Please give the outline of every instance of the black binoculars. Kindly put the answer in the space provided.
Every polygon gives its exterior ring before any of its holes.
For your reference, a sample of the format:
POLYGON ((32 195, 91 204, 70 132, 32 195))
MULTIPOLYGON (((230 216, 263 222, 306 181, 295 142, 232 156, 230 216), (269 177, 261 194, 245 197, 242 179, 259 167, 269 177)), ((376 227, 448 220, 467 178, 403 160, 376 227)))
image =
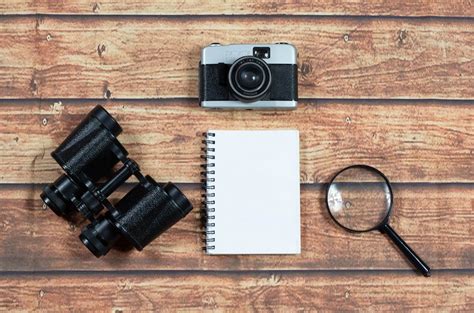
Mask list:
POLYGON ((86 217, 91 223, 83 229, 79 237, 84 245, 97 257, 105 255, 120 238, 124 238, 138 250, 142 250, 149 243, 189 213, 192 209, 192 205, 182 192, 172 183, 159 184, 149 176, 143 176, 137 163, 128 157, 128 152, 116 138, 123 131, 115 119, 99 104, 87 116, 71 133, 51 155, 65 172, 53 183, 45 187, 41 196, 45 204, 58 215, 66 218, 77 212, 86 217), (114 206, 107 199, 118 187, 126 182, 133 174, 139 182, 120 200, 114 206), (114 171, 118 163, 123 165, 114 171), (105 207, 106 212, 102 213, 105 207))

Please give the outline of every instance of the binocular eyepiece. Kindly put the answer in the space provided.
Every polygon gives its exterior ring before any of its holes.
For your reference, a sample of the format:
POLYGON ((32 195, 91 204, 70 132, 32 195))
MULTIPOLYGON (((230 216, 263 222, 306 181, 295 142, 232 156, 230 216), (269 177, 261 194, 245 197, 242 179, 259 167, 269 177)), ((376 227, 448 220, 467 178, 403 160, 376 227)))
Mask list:
POLYGON ((116 138, 123 131, 115 119, 102 107, 98 104, 51 155, 63 169, 65 173, 52 183, 44 188, 41 198, 48 207, 58 215, 67 218, 77 211, 92 222, 83 229, 79 237, 85 246, 97 257, 105 255, 122 236, 137 249, 141 250, 154 239, 172 226, 192 210, 192 205, 182 192, 172 183, 158 184, 149 176, 143 176, 137 163, 128 157, 128 152, 116 138), (116 189, 127 181, 133 175, 139 180, 137 184, 114 206, 107 199, 116 189), (120 169, 113 171, 118 163, 122 163, 120 169), (106 212, 102 213, 105 207, 106 212))

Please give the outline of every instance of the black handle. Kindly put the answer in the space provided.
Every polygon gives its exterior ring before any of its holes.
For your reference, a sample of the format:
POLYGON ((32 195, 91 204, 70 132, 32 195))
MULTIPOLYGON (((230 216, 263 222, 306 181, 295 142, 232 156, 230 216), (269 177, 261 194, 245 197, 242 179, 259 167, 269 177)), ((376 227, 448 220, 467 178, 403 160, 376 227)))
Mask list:
POLYGON ((406 243, 388 224, 384 224, 380 229, 381 233, 386 233, 411 262, 423 275, 427 277, 431 276, 430 268, 406 243))

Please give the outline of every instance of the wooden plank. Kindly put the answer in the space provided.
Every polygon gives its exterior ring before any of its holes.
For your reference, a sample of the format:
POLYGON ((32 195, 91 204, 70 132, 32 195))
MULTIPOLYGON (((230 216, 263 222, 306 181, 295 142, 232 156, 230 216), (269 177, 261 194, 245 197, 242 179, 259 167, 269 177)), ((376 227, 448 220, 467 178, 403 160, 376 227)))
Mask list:
MULTIPOLYGON (((324 203, 325 195, 324 185, 303 185, 301 195, 301 211, 302 255, 268 255, 206 256, 202 250, 199 208, 200 192, 198 185, 184 185, 183 192, 192 200, 195 209, 184 219, 148 246, 142 252, 113 250, 105 257, 98 260, 83 246, 78 237, 82 228, 86 223, 77 218, 70 222, 58 217, 52 212, 43 208, 39 195, 42 186, 15 186, 1 185, 0 198, 0 271, 19 271, 104 270, 239 270, 266 269, 270 270, 375 269, 397 269, 410 270, 411 266, 382 234, 376 232, 361 234, 348 233, 335 225, 330 218, 324 203)), ((398 185, 394 187, 395 201, 391 225, 434 270, 445 269, 472 269, 474 265, 473 227, 474 223, 474 184, 430 184, 398 185)), ((126 190, 122 190, 112 196, 112 201, 121 198, 126 190)))
POLYGON ((79 14, 83 15, 98 14, 168 15, 182 15, 189 14, 218 15, 222 14, 229 15, 237 14, 244 15, 272 14, 305 15, 362 15, 385 16, 427 16, 470 17, 474 16, 474 10, 471 1, 459 0, 448 1, 438 0, 420 0, 408 1, 394 0, 390 1, 386 0, 364 1, 360 0, 328 1, 319 0, 313 1, 308 0, 272 1, 257 0, 211 1, 194 0, 188 1, 151 0, 131 1, 105 0, 98 1, 80 0, 69 1, 32 0, 11 0, 0 2, 0 14, 79 14))
POLYGON ((468 20, 421 19, 321 18, 297 17, 185 17, 53 17, 7 18, 1 28, 0 41, 9 43, 0 45, 0 77, 9 76, 0 80, 0 94, 2 98, 160 98, 197 97, 198 69, 201 48, 212 42, 230 43, 251 42, 292 42, 299 50, 299 93, 301 98, 375 98, 432 99, 474 99, 474 45, 474 24, 468 20), (34 27, 28 40, 14 40, 18 28, 34 27), (16 56, 27 55, 27 61, 16 56))
MULTIPOLYGON (((393 182, 474 182, 474 114, 471 103, 457 102, 443 102, 329 101, 309 102, 304 100, 296 111, 212 111, 200 109, 194 101, 175 100, 158 102, 130 101, 108 103, 106 107, 118 120, 125 130, 119 138, 144 171, 157 179, 188 183, 200 181, 200 153, 202 133, 211 128, 233 129, 292 128, 300 130, 301 144, 301 183, 326 182, 341 168, 355 163, 364 163, 379 167, 393 182)), ((49 155, 80 121, 96 103, 90 102, 51 101, 37 102, 16 101, 11 103, 3 103, 0 113, 0 140, 4 148, 0 150, 0 183, 51 183, 60 173, 60 168, 49 155)))
POLYGON ((0 98, 31 97, 35 95, 37 90, 36 82, 33 78, 35 70, 35 48, 37 40, 35 29, 36 21, 31 18, 20 18, 16 19, 2 18, 3 23, 0 23, 0 98))
POLYGON ((0 278, 0 307, 3 311, 32 310, 49 311, 110 311, 114 312, 131 311, 217 310, 222 311, 240 311, 245 312, 259 310, 280 312, 313 310, 322 311, 404 312, 409 311, 423 312, 430 311, 472 311, 474 304, 474 276, 472 272, 460 273, 456 272, 440 273, 435 277, 428 279, 404 272, 400 273, 330 273, 320 272, 226 273, 178 273, 142 274, 137 275, 92 273, 83 275, 49 275, 45 277, 36 275, 4 276, 0 278))

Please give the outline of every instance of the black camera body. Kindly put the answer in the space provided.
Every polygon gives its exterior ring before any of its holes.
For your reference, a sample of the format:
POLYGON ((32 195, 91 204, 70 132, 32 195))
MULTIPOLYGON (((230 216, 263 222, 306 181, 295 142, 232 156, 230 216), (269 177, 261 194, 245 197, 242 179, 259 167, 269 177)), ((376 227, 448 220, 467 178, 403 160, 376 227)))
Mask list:
POLYGON ((200 82, 199 91, 201 107, 208 108, 247 109, 293 109, 297 107, 298 90, 297 67, 297 52, 294 46, 286 43, 250 45, 248 44, 228 45, 212 44, 202 49, 200 67, 200 82))

